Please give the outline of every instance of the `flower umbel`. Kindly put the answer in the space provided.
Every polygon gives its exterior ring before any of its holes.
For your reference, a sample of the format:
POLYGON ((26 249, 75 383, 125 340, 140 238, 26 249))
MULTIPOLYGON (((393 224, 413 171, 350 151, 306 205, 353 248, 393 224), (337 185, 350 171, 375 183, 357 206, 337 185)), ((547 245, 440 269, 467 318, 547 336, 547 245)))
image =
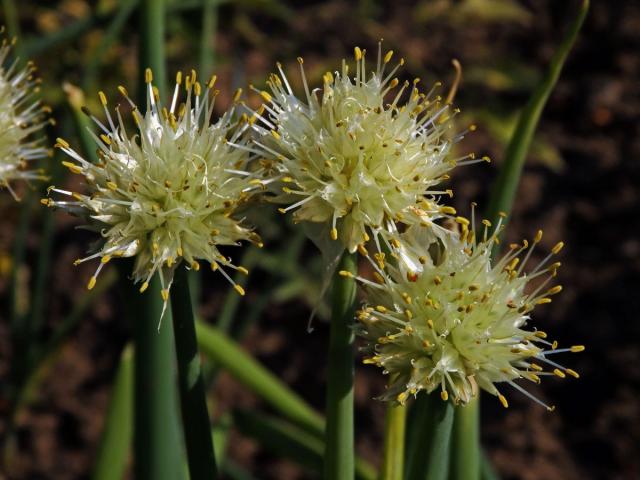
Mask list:
POLYGON ((29 170, 28 162, 49 156, 51 151, 43 145, 46 137, 37 135, 49 122, 46 115, 51 112, 48 107, 42 106, 40 101, 34 98, 39 90, 39 80, 34 77, 35 67, 30 61, 24 69, 18 69, 17 59, 7 65, 9 56, 13 43, 3 39, 0 48, 0 187, 6 187, 17 201, 17 195, 10 185, 11 180, 41 180, 45 178, 40 170, 29 170))
POLYGON ((428 94, 420 93, 419 79, 401 84, 394 75, 404 63, 402 59, 387 72, 394 51, 383 54, 379 43, 377 67, 369 73, 365 65, 366 51, 355 47, 355 75, 351 76, 349 65, 343 60, 341 71, 326 72, 322 89, 310 90, 305 75, 302 58, 298 59, 305 95, 303 100, 296 97, 279 63, 279 75, 273 73, 267 83, 272 93, 260 92, 266 104, 254 128, 263 136, 256 142, 263 155, 273 160, 284 186, 277 200, 290 205, 279 210, 283 213, 294 209, 294 218, 299 221, 324 222, 329 225, 331 238, 338 239, 352 252, 368 240, 369 234, 388 231, 395 232, 395 222, 405 220, 408 209, 419 209, 423 221, 430 221, 442 215, 435 196, 451 194, 451 190, 439 190, 434 188, 448 177, 447 173, 456 165, 478 161, 469 156, 458 159, 447 159, 452 144, 463 137, 464 132, 457 135, 449 134, 456 109, 433 94, 438 84, 428 94))
POLYGON ((238 209, 262 183, 255 174, 247 170, 248 156, 244 150, 233 147, 230 143, 243 144, 247 122, 233 120, 234 108, 225 113, 216 123, 210 123, 218 90, 214 90, 215 76, 207 83, 205 90, 197 80, 195 70, 185 77, 186 101, 178 106, 182 83, 182 74, 178 73, 170 108, 163 107, 153 86, 151 70, 147 70, 147 109, 143 117, 122 86, 118 88, 131 107, 137 130, 135 135, 128 136, 119 107, 114 120, 107 107, 107 99, 103 92, 99 94, 107 120, 105 124, 86 111, 100 129, 99 136, 92 133, 98 147, 99 162, 93 164, 80 155, 62 138, 56 143, 74 162, 63 162, 72 172, 83 176, 88 193, 83 194, 51 187, 51 191, 71 198, 63 201, 44 199, 43 204, 61 208, 85 218, 89 228, 101 233, 103 240, 94 253, 76 263, 99 258, 100 263, 88 286, 92 288, 102 267, 114 257, 135 257, 134 280, 142 283, 140 291, 144 291, 154 273, 159 272, 162 284, 162 296, 166 304, 174 270, 182 261, 195 270, 201 268, 197 260, 206 260, 213 270, 219 270, 241 295, 245 292, 225 271, 225 266, 246 273, 246 269, 235 265, 218 250, 219 245, 237 245, 242 239, 261 244, 258 236, 234 217, 238 209))
MULTIPOLYGON (((527 241, 509 246, 511 250, 492 266, 491 250, 498 241, 500 223, 489 237, 490 224, 485 219, 483 239, 476 244, 474 227, 466 219, 458 217, 461 233, 453 233, 436 240, 431 232, 419 227, 412 227, 403 235, 401 248, 418 254, 420 267, 406 266, 400 261, 390 265, 380 253, 371 262, 375 269, 376 283, 357 276, 364 286, 366 305, 359 311, 357 332, 365 341, 364 351, 369 355, 364 361, 382 367, 389 378, 387 391, 381 398, 404 403, 408 397, 422 390, 429 392, 439 390, 444 401, 451 397, 455 403, 465 404, 477 395, 479 388, 497 396, 504 406, 508 406, 507 400, 498 389, 500 382, 509 385, 549 409, 554 409, 530 393, 515 381, 522 378, 537 384, 546 375, 579 377, 576 372, 562 366, 549 358, 557 353, 582 351, 584 346, 558 347, 557 342, 548 342, 546 332, 525 328, 536 305, 551 303, 551 296, 561 291, 561 286, 548 287, 561 263, 548 263, 563 247, 562 241, 527 275, 524 270, 535 247, 542 239, 542 231, 538 232, 530 246, 527 241)), ((405 253, 395 249, 393 256, 400 259, 405 258, 405 253)))

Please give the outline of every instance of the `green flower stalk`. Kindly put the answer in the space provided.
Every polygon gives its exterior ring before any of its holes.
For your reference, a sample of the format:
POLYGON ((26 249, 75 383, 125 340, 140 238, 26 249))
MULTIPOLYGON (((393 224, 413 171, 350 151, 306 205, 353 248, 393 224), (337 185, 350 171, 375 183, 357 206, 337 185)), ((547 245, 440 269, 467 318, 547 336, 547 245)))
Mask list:
POLYGON ((44 146, 46 139, 42 131, 49 122, 48 114, 52 111, 35 98, 39 91, 39 79, 35 78, 35 66, 30 62, 22 69, 18 68, 18 60, 8 61, 14 41, 10 42, 3 38, 0 48, 0 188, 6 187, 15 199, 20 200, 9 183, 18 180, 41 180, 46 179, 42 171, 29 168, 29 162, 50 156, 50 150, 44 146))
POLYGON ((550 342, 542 330, 526 328, 535 306, 551 302, 551 297, 561 291, 561 286, 548 286, 555 276, 560 262, 550 263, 551 258, 563 248, 563 242, 556 244, 545 258, 527 274, 524 270, 543 234, 539 230, 532 243, 512 244, 508 253, 495 263, 491 263, 491 250, 498 241, 502 219, 493 230, 486 219, 481 226, 482 236, 476 243, 476 224, 458 216, 459 231, 436 239, 432 231, 419 226, 410 228, 401 235, 391 255, 400 260, 391 265, 380 253, 371 260, 376 281, 356 277, 364 287, 366 304, 357 314, 358 323, 357 332, 365 341, 366 363, 377 365, 389 376, 388 389, 380 398, 404 404, 408 397, 423 390, 429 393, 438 390, 443 400, 451 398, 457 404, 467 404, 482 389, 498 397, 505 409, 509 404, 501 389, 503 384, 512 387, 548 409, 554 409, 533 395, 516 381, 522 379, 538 384, 543 376, 578 377, 576 372, 551 360, 558 353, 583 351, 581 344, 559 349, 557 342, 550 342))
POLYGON ((178 72, 173 96, 168 107, 163 106, 153 85, 151 69, 146 71, 147 97, 146 113, 142 115, 123 87, 118 88, 130 107, 136 130, 136 134, 128 135, 120 109, 116 108, 115 118, 109 113, 105 93, 98 93, 107 119, 105 123, 85 110, 99 128, 98 134, 91 132, 98 148, 99 162, 94 164, 82 157, 64 139, 58 139, 56 146, 66 153, 72 161, 63 162, 72 172, 83 176, 87 193, 78 193, 51 186, 50 191, 70 198, 66 200, 42 199, 45 205, 61 208, 85 219, 87 228, 100 233, 102 238, 94 252, 76 263, 99 259, 99 266, 87 285, 91 289, 104 265, 116 257, 135 257, 134 282, 141 282, 141 293, 147 288, 154 273, 159 272, 162 288, 162 297, 166 306, 175 269, 184 262, 190 268, 198 270, 200 259, 208 262, 213 270, 219 271, 240 294, 244 294, 242 287, 234 282, 224 269, 233 269, 247 274, 245 267, 237 266, 219 251, 220 245, 237 245, 244 239, 261 246, 260 238, 238 218, 238 211, 256 190, 264 188, 258 172, 248 171, 249 156, 246 151, 231 145, 243 145, 247 142, 245 132, 249 125, 244 116, 234 121, 235 105, 213 124, 211 119, 218 90, 214 90, 215 76, 202 88, 193 69, 183 82, 182 74, 178 72), (186 93, 185 103, 178 103, 183 89, 186 93))
POLYGON ((352 253, 374 236, 397 233, 396 222, 414 221, 431 224, 436 219, 451 213, 452 208, 439 205, 438 198, 453 192, 438 188, 454 166, 482 161, 471 156, 455 159, 448 158, 452 145, 467 133, 451 134, 452 118, 458 111, 435 94, 438 83, 426 94, 421 92, 418 79, 402 83, 395 76, 404 59, 391 68, 393 50, 383 54, 379 43, 377 63, 373 71, 367 71, 365 50, 355 47, 355 74, 344 59, 340 71, 325 73, 322 88, 310 89, 305 74, 302 58, 298 58, 305 95, 303 99, 296 97, 280 64, 278 68, 279 74, 272 74, 267 82, 271 92, 259 92, 265 102, 253 127, 261 137, 256 142, 259 152, 273 162, 281 190, 275 200, 288 205, 279 209, 283 213, 294 211, 294 220, 327 224, 330 238, 340 241, 352 253))

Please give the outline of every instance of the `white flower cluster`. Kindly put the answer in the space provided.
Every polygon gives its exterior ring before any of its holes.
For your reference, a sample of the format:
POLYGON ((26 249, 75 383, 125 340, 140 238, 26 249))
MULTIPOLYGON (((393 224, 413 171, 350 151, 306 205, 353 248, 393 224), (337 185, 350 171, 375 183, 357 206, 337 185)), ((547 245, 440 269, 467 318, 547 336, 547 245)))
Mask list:
POLYGON ((119 107, 114 118, 108 110, 106 96, 100 91, 100 100, 104 108, 106 124, 87 111, 100 130, 97 135, 92 133, 98 148, 99 162, 93 163, 82 157, 64 139, 58 139, 57 146, 71 158, 71 162, 63 162, 72 172, 83 176, 87 193, 79 193, 51 187, 50 191, 70 198, 66 200, 43 199, 44 204, 66 210, 85 218, 88 227, 100 233, 103 240, 95 252, 76 263, 100 258, 96 273, 90 279, 88 287, 92 288, 101 269, 110 259, 118 257, 135 257, 134 281, 142 283, 140 290, 146 289, 152 276, 158 271, 162 284, 162 296, 166 305, 175 267, 183 262, 196 270, 200 268, 199 259, 208 262, 213 270, 220 271, 240 294, 244 294, 243 288, 232 281, 224 268, 230 268, 246 273, 246 269, 235 265, 218 250, 220 245, 236 245, 245 239, 261 246, 260 238, 240 221, 237 210, 244 205, 254 192, 263 188, 258 173, 249 170, 249 154, 244 150, 231 145, 246 143, 245 131, 249 128, 246 116, 234 121, 233 107, 214 123, 211 122, 215 99, 219 92, 214 90, 215 76, 202 88, 193 70, 183 81, 181 72, 177 76, 173 97, 169 107, 163 107, 152 84, 152 72, 147 70, 146 77, 148 90, 146 112, 143 116, 123 87, 118 88, 131 108, 136 127, 136 134, 128 134, 119 107), (186 93, 185 103, 178 104, 183 89, 186 93))
POLYGON ((3 38, 0 48, 0 187, 6 187, 14 197, 19 199, 9 183, 15 180, 41 180, 45 178, 40 170, 29 169, 28 162, 49 156, 51 151, 43 145, 46 137, 37 135, 49 122, 47 118, 51 110, 47 107, 41 105, 40 101, 35 98, 39 90, 39 80, 34 77, 35 67, 31 62, 24 69, 19 69, 17 59, 9 63, 8 58, 11 52, 12 43, 3 38))
POLYGON ((496 385, 506 383, 549 409, 553 409, 530 393, 515 381, 522 378, 538 384, 544 375, 579 377, 576 372, 561 365, 548 358, 558 353, 583 351, 584 346, 558 347, 557 342, 549 342, 545 332, 526 328, 532 311, 537 305, 551 303, 551 296, 561 292, 561 285, 548 287, 561 263, 548 261, 564 247, 561 242, 528 274, 525 269, 535 247, 542 239, 542 231, 538 232, 532 243, 512 244, 508 253, 496 262, 491 262, 491 251, 498 242, 501 225, 497 225, 489 236, 490 223, 485 220, 482 227, 483 237, 476 242, 476 226, 464 218, 456 217, 460 230, 435 239, 431 230, 418 226, 411 227, 389 246, 393 262, 385 262, 385 254, 377 253, 371 261, 376 281, 357 276, 364 289, 367 304, 357 313, 357 333, 365 339, 364 350, 368 355, 364 362, 380 366, 389 377, 388 388, 382 398, 402 403, 422 390, 429 392, 438 390, 444 401, 451 397, 456 404, 466 404, 482 389, 498 397, 506 408, 508 402, 496 385))
POLYGON ((351 253, 368 241, 372 232, 374 236, 397 233, 396 222, 432 222, 452 209, 438 205, 436 196, 451 194, 451 190, 436 189, 455 165, 483 161, 469 156, 455 160, 448 158, 451 148, 464 134, 452 135, 452 119, 457 110, 434 94, 437 85, 426 94, 419 90, 419 79, 401 84, 395 76, 404 59, 387 72, 387 67, 393 56, 393 50, 383 54, 379 43, 377 65, 373 72, 367 72, 365 50, 355 47, 355 75, 351 75, 349 66, 344 60, 340 71, 325 73, 322 88, 310 90, 304 71, 302 58, 298 59, 305 92, 303 101, 296 97, 279 63, 279 75, 273 73, 268 82, 271 92, 259 92, 266 102, 254 129, 263 137, 256 144, 265 157, 272 160, 280 177, 282 193, 275 200, 289 205, 279 209, 283 213, 293 209, 296 221, 329 223, 331 239, 340 241, 351 253))

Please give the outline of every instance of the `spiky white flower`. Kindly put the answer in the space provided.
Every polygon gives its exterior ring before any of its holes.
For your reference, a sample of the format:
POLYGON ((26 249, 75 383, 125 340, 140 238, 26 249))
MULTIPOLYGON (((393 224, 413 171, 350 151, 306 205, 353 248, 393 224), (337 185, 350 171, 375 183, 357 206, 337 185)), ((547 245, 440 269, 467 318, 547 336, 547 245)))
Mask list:
POLYGON ((94 253, 76 263, 99 258, 100 262, 88 285, 92 289, 103 266, 114 257, 135 257, 134 280, 142 283, 141 292, 146 289, 152 276, 158 271, 162 284, 162 296, 166 303, 175 267, 183 261, 192 268, 199 269, 198 259, 208 262, 213 270, 219 270, 240 294, 244 294, 242 287, 234 283, 225 271, 225 266, 246 273, 246 269, 235 265, 218 251, 220 245, 238 245, 242 239, 261 245, 259 237, 242 223, 236 215, 238 209, 262 183, 254 172, 247 171, 248 154, 230 144, 245 144, 246 117, 234 121, 234 106, 215 123, 210 123, 218 90, 214 90, 215 76, 202 88, 193 70, 185 77, 186 102, 178 105, 182 84, 182 74, 178 73, 173 97, 169 108, 163 107, 153 86, 151 70, 147 70, 147 99, 146 114, 142 115, 123 87, 118 88, 130 106, 137 130, 133 135, 128 135, 119 107, 114 120, 107 107, 107 99, 103 92, 98 93, 107 119, 106 124, 86 111, 101 130, 98 135, 91 133, 98 147, 99 162, 93 164, 78 153, 62 138, 56 144, 74 161, 62 163, 74 173, 84 176, 86 195, 53 187, 51 191, 70 197, 70 200, 43 199, 43 204, 61 208, 85 218, 88 227, 100 233, 103 240, 94 253))
POLYGON ((472 155, 457 159, 448 159, 452 144, 460 140, 465 133, 451 134, 452 118, 456 112, 451 105, 434 96, 437 85, 427 94, 421 93, 418 87, 419 79, 401 84, 395 76, 404 59, 388 72, 387 67, 393 56, 392 50, 383 55, 379 44, 376 70, 368 73, 365 62, 366 51, 355 47, 356 73, 351 77, 348 64, 343 60, 341 71, 325 73, 323 88, 310 90, 305 75, 302 58, 298 59, 305 92, 304 100, 296 97, 279 63, 279 75, 273 73, 267 83, 272 93, 260 92, 266 103, 255 128, 263 137, 257 141, 258 148, 265 157, 272 159, 284 185, 282 195, 276 199, 289 205, 279 210, 284 213, 293 209, 296 221, 322 222, 328 224, 331 238, 338 239, 352 252, 368 240, 370 233, 395 232, 395 222, 404 220, 409 209, 419 209, 423 221, 431 222, 443 214, 436 198, 452 192, 436 188, 455 165, 477 162, 472 155))
POLYGON ((469 231, 467 219, 457 217, 463 231, 435 239, 430 231, 420 227, 411 227, 400 239, 400 248, 393 250, 394 264, 387 263, 383 254, 378 254, 371 261, 375 271, 376 282, 357 277, 364 286, 366 303, 358 313, 357 333, 365 340, 366 363, 378 365, 389 376, 387 392, 380 398, 404 403, 408 397, 422 391, 431 392, 438 389, 444 401, 451 397, 455 403, 466 404, 482 389, 498 397, 506 408, 507 400, 498 389, 500 384, 509 385, 548 409, 552 408, 528 392, 517 380, 523 379, 537 383, 546 375, 579 377, 576 372, 562 366, 549 358, 558 353, 583 351, 584 346, 557 348, 557 342, 549 342, 545 333, 534 328, 526 328, 534 306, 551 302, 550 297, 562 290, 560 286, 547 287, 561 264, 548 262, 563 246, 561 241, 529 274, 524 271, 536 244, 542 239, 542 231, 538 232, 529 248, 528 241, 510 246, 510 251, 495 263, 491 263, 491 250, 498 241, 499 224, 488 238, 489 223, 485 220, 484 235, 480 242, 475 242, 475 224, 469 231), (418 266, 403 264, 406 258, 418 259, 418 266))
POLYGON ((8 58, 13 44, 3 39, 0 48, 0 187, 6 187, 17 201, 17 196, 9 183, 15 180, 40 180, 45 178, 42 171, 29 169, 28 162, 49 156, 50 150, 43 146, 46 138, 38 133, 49 123, 47 117, 51 109, 42 106, 40 101, 35 98, 39 90, 38 84, 39 80, 34 78, 35 66, 29 62, 25 68, 19 69, 17 59, 9 63, 8 58))

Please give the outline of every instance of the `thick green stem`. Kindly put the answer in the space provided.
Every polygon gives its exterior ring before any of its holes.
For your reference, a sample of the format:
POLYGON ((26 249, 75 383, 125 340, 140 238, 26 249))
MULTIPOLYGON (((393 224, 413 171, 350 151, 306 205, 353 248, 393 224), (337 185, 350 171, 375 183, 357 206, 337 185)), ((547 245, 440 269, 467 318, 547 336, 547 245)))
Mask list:
POLYGON ((144 72, 147 67, 153 70, 153 83, 159 90, 161 95, 166 94, 166 75, 164 42, 165 28, 165 0, 141 0, 139 16, 141 21, 140 26, 139 65, 140 69, 139 76, 139 92, 141 99, 140 108, 144 108, 146 104, 146 91, 148 87, 146 86, 144 72))
MULTIPOLYGON (((162 305, 159 293, 161 289, 158 275, 154 275, 147 292, 140 294, 131 282, 127 282, 128 304, 132 306, 134 331, 135 357, 135 421, 134 426, 135 476, 137 480, 150 480, 182 478, 181 464, 182 448, 177 410, 177 400, 173 354, 173 343, 170 312, 166 312, 159 329, 162 305)), ((159 88, 161 96, 165 91, 164 26, 165 15, 164 0, 142 0, 138 14, 140 25, 139 63, 139 88, 138 92, 140 108, 145 109, 147 90, 145 83, 145 68, 154 69, 154 84, 159 88)), ((134 262, 121 262, 122 281, 131 274, 134 262)))
POLYGON ((480 444, 479 398, 476 398, 466 405, 462 406, 456 407, 452 439, 451 480, 478 480, 480 477, 480 461, 481 457, 480 444))
POLYGON ((381 476, 381 480, 403 480, 404 458, 405 427, 406 425, 406 407, 401 405, 394 405, 390 404, 387 408, 384 447, 384 455, 381 476))
POLYGON ((407 480, 447 480, 449 469, 450 442, 454 415, 454 408, 451 401, 442 401, 437 393, 427 394, 421 393, 422 398, 415 403, 412 408, 420 409, 411 417, 418 423, 415 427, 413 438, 408 438, 409 451, 407 461, 407 480))
POLYGON ((200 52, 200 73, 203 78, 208 78, 213 72, 215 65, 215 38, 217 27, 217 16, 218 0, 203 0, 202 7, 202 26, 200 52))
POLYGON ((196 339, 195 322, 193 314, 187 271, 185 267, 181 266, 176 269, 174 283, 171 289, 171 303, 178 371, 178 379, 182 417, 190 476, 193 479, 217 479, 217 473, 210 422, 206 401, 206 394, 201 369, 201 363, 196 339))
POLYGON ((355 308, 356 286, 354 279, 339 274, 340 271, 347 271, 355 275, 357 271, 357 257, 345 251, 340 261, 333 279, 332 290, 332 311, 329 346, 326 410, 327 414, 324 473, 325 480, 354 480, 354 431, 353 398, 354 361, 353 349, 354 333, 352 327, 355 308))
POLYGON ((128 279, 134 263, 122 260, 119 266, 120 275, 133 332, 135 348, 134 371, 134 451, 135 455, 134 476, 137 480, 171 480, 182 477, 181 472, 182 445, 177 414, 177 398, 175 382, 175 369, 173 359, 173 344, 172 331, 169 325, 172 321, 170 312, 166 312, 161 322, 162 304, 159 293, 161 288, 159 279, 156 274, 152 279, 147 292, 140 294, 137 287, 128 279))

